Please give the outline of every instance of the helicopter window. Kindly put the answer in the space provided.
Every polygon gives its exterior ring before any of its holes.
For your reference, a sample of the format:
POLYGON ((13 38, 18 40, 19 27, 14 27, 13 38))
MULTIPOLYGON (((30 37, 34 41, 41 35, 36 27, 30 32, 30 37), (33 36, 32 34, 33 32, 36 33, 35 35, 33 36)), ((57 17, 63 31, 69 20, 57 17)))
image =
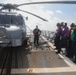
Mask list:
POLYGON ((14 16, 14 14, 11 18, 11 23, 19 25, 23 25, 23 20, 21 16, 14 16))
POLYGON ((0 15, 0 24, 12 24, 23 25, 23 18, 21 16, 11 15, 0 15))
POLYGON ((9 15, 0 15, 0 24, 10 24, 10 19, 9 15))

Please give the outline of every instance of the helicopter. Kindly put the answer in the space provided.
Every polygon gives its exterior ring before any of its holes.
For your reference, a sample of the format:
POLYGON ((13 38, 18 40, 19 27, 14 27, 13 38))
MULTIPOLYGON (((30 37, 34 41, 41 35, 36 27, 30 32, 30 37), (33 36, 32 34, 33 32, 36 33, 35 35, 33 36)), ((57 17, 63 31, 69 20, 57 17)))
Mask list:
POLYGON ((22 15, 14 12, 10 12, 13 10, 21 11, 27 13, 36 17, 42 20, 47 22, 48 20, 45 19, 33 13, 23 10, 19 9, 18 7, 26 5, 37 4, 48 4, 46 3, 51 4, 76 4, 76 1, 47 1, 43 2, 33 2, 29 3, 17 4, 9 4, 11 3, 4 4, 0 3, 0 46, 3 47, 11 46, 14 47, 21 46, 23 43, 24 41, 27 45, 27 40, 28 40, 26 36, 26 24, 22 15), (8 12, 3 12, 3 10, 8 10, 8 12))

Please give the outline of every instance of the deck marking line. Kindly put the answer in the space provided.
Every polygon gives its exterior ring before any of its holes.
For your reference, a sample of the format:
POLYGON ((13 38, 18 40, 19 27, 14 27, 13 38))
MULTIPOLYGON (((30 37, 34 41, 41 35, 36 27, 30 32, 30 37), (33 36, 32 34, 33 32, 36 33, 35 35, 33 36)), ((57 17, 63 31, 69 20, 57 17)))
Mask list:
MULTIPOLYGON (((11 74, 20 74, 33 73, 38 73, 36 74, 43 73, 61 73, 66 72, 64 73, 69 72, 76 72, 76 67, 61 67, 57 68, 30 68, 29 70, 34 70, 30 72, 28 70, 28 68, 13 69, 11 70, 11 74)), ((0 70, 1 72, 1 68, 0 70)))
POLYGON ((67 59, 60 54, 58 54, 64 61, 65 62, 71 67, 76 67, 76 66, 71 60, 67 59))
POLYGON ((48 41, 45 37, 41 36, 51 47, 50 46, 51 51, 53 51, 52 48, 54 49, 55 47, 49 42, 48 41))

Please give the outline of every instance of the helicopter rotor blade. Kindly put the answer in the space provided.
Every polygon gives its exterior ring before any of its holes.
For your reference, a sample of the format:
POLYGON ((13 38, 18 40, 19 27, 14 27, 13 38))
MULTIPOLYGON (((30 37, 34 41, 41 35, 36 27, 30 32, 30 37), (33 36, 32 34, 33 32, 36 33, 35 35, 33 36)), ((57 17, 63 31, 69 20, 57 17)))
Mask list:
POLYGON ((76 4, 76 1, 46 1, 42 2, 36 2, 26 3, 20 4, 16 4, 12 5, 14 4, 11 4, 7 3, 9 4, 4 4, 0 3, 0 6, 3 6, 5 10, 6 9, 15 9, 20 6, 26 5, 39 4, 76 4))
POLYGON ((38 18, 43 20, 44 21, 49 21, 37 15, 27 11, 23 10, 17 8, 16 10, 17 10, 30 14, 38 18))
POLYGON ((76 4, 76 1, 45 1, 43 2, 37 2, 25 3, 18 5, 17 6, 29 5, 34 4, 76 4))

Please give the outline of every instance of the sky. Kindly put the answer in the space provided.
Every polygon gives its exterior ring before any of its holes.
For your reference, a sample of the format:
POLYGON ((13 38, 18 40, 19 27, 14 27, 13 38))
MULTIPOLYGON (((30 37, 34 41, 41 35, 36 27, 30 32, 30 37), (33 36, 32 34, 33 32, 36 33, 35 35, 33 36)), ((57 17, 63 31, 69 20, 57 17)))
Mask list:
MULTIPOLYGON (((39 29, 44 30, 55 31, 56 29, 56 25, 59 21, 59 23, 63 22, 67 22, 68 26, 70 26, 70 25, 73 21, 76 25, 76 4, 37 4, 33 5, 34 4, 30 5, 27 5, 19 7, 19 8, 23 10, 28 11, 44 18, 48 20, 48 22, 42 20, 36 17, 26 13, 18 11, 16 11, 26 17, 28 16, 28 20, 25 20, 26 25, 31 29, 34 29, 37 24, 39 28, 39 29)), ((48 1, 56 1, 56 0, 0 0, 0 3, 6 3, 4 4, 8 3, 17 4, 26 3, 33 2, 48 1)), ((71 0, 64 0, 67 1, 73 1, 71 0)), ((57 1, 61 1, 62 0, 58 0, 57 1)), ((73 0, 75 1, 76 1, 76 0, 73 0)))

